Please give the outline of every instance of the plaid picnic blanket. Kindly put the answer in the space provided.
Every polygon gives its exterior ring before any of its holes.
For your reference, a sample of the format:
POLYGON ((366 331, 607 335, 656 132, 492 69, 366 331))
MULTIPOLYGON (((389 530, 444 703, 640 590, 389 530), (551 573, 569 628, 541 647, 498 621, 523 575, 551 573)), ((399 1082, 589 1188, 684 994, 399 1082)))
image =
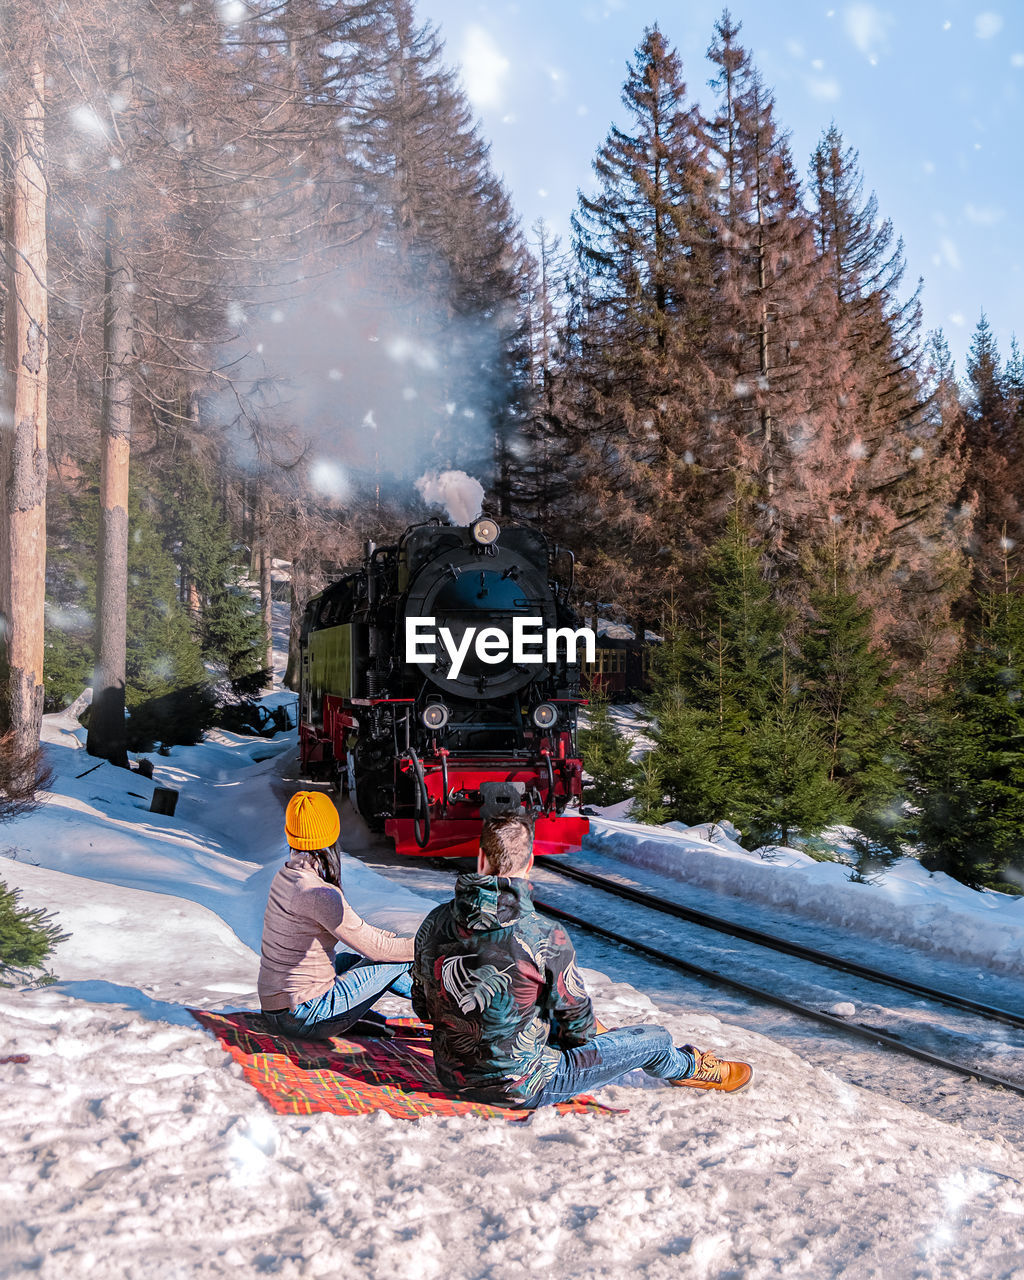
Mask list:
MULTIPOLYGON (((214 1035, 242 1068, 247 1081, 280 1113, 309 1114, 320 1111, 352 1116, 382 1110, 397 1118, 414 1119, 427 1115, 469 1115, 518 1121, 529 1121, 532 1111, 459 1100, 445 1093, 435 1075, 428 1028, 414 1019, 388 1019, 388 1027, 395 1038, 387 1039, 337 1036, 328 1041, 303 1041, 269 1033, 259 1014, 247 1012, 222 1014, 190 1009, 194 1018, 214 1035)), ((605 1106, 586 1094, 555 1107, 561 1113, 622 1113, 622 1109, 605 1106)))

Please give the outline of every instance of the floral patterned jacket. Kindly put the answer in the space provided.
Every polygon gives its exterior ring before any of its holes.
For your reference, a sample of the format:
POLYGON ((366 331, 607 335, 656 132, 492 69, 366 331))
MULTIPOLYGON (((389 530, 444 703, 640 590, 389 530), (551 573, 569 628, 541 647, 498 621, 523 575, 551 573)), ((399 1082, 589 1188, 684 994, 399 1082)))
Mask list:
POLYGON ((454 901, 437 906, 425 919, 416 934, 412 1000, 417 1016, 433 1024, 432 1045, 438 1077, 447 1090, 476 1101, 517 1105, 529 1104, 553 1075, 559 1059, 558 1048, 586 1044, 595 1034, 594 1012, 577 966, 574 949, 565 929, 542 920, 533 906, 529 881, 468 873, 457 878, 454 901))

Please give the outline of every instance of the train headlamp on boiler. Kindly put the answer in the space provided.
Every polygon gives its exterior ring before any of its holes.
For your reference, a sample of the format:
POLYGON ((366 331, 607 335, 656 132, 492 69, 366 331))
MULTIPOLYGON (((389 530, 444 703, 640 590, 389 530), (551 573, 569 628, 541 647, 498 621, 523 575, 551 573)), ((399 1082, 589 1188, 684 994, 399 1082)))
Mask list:
POLYGON ((480 546, 489 546, 497 540, 501 529, 494 520, 484 517, 476 521, 471 527, 471 535, 475 543, 480 546))

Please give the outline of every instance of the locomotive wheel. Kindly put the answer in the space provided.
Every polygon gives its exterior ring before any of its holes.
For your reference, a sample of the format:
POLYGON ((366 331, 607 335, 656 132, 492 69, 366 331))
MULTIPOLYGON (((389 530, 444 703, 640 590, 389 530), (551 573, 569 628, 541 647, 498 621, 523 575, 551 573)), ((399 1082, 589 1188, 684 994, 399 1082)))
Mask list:
POLYGON ((380 792, 376 783, 372 776, 357 777, 354 799, 354 807, 365 822, 370 831, 379 834, 384 832, 384 819, 379 814, 380 807, 378 800, 380 792))

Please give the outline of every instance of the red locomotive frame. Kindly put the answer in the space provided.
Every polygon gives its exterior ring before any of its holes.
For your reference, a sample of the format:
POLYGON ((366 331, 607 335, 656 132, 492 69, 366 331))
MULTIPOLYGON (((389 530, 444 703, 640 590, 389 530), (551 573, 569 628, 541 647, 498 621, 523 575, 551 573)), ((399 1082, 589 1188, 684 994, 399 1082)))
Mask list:
MULTIPOLYGON (((570 755, 571 735, 563 730, 554 741, 542 737, 538 745, 538 762, 519 758, 460 757, 453 761, 446 748, 415 758, 422 771, 428 821, 426 828, 422 817, 392 817, 385 820, 384 832, 394 841, 396 853, 413 856, 475 857, 479 844, 481 783, 519 783, 543 797, 544 806, 534 817, 534 850, 537 855, 554 855, 579 848, 589 829, 589 819, 577 813, 556 812, 571 797, 579 804, 582 794, 583 761, 570 755), (426 848, 418 842, 427 835, 426 848)), ((412 703, 405 699, 349 700, 332 695, 324 696, 322 729, 301 719, 299 726, 300 757, 303 771, 330 770, 339 781, 339 790, 349 791, 345 780, 348 766, 347 741, 357 726, 360 706, 412 703)), ((396 773, 408 776, 412 789, 417 788, 416 763, 407 756, 395 761, 396 773)))

